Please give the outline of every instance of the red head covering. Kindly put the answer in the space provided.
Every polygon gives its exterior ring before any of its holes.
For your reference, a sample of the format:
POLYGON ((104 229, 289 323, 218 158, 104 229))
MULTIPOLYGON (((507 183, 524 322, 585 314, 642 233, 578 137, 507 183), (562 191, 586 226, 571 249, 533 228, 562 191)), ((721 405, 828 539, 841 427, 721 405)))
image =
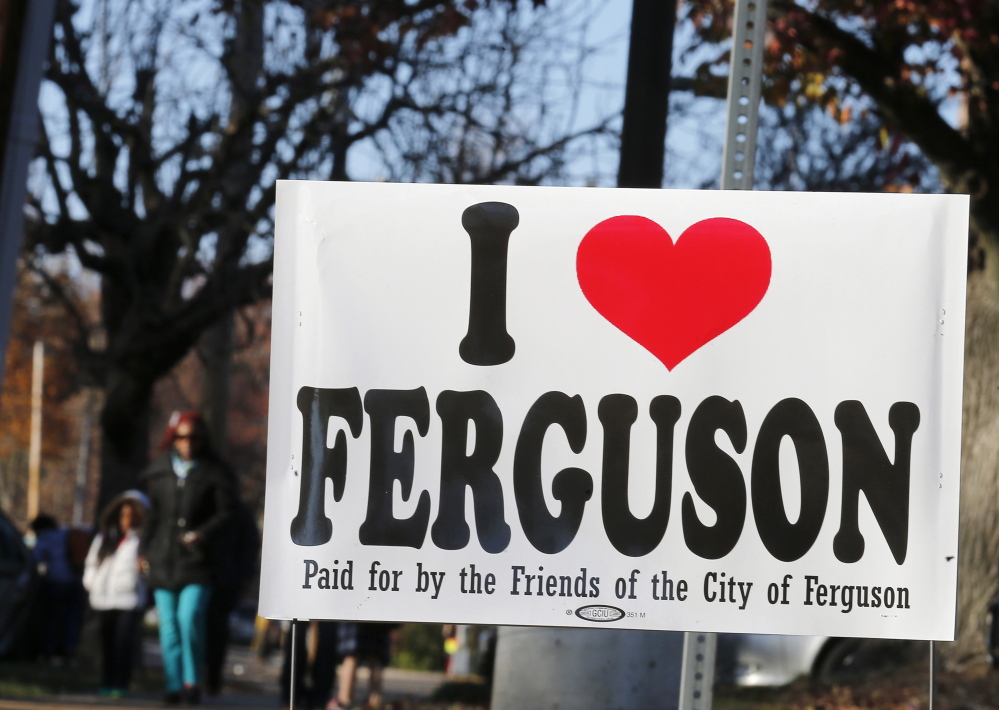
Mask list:
POLYGON ((202 416, 199 412, 192 410, 182 411, 174 411, 169 420, 161 445, 161 449, 165 451, 171 448, 176 437, 177 430, 182 423, 188 423, 192 429, 192 433, 200 439, 203 446, 207 446, 209 443, 207 426, 202 416))

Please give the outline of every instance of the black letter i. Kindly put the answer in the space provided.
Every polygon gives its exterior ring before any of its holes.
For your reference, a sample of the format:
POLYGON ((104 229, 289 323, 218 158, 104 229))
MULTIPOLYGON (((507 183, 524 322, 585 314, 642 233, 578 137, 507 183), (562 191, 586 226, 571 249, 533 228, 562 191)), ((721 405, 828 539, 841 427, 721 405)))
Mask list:
POLYGON ((503 364, 514 356, 515 342, 506 330, 506 284, 509 236, 519 223, 519 212, 511 205, 499 202, 483 202, 467 208, 462 214, 462 225, 471 238, 471 288, 468 332, 459 345, 459 356, 469 364, 483 366, 503 364))

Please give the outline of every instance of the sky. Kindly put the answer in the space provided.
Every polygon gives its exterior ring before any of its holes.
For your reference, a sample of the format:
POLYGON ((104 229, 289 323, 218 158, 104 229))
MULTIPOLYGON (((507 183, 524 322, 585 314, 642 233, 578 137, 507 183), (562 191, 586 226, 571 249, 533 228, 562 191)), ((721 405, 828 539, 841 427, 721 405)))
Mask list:
MULTIPOLYGON (((718 179, 721 163, 721 151, 724 134, 725 102, 708 99, 694 100, 688 93, 672 92, 670 103, 670 111, 667 123, 667 155, 663 187, 682 188, 698 188, 718 179)), ((589 100, 592 107, 616 106, 618 111, 623 105, 626 74, 632 0, 605 0, 595 23, 592 38, 597 45, 603 47, 601 60, 588 68, 595 84, 608 87, 601 91, 594 90, 589 100)), ((674 43, 673 76, 685 75, 691 70, 685 63, 680 51, 690 41, 691 29, 681 24, 677 29, 674 43)), ((612 174, 616 173, 617 155, 611 155, 606 158, 613 163, 612 174)))
MULTIPOLYGON (((695 99, 687 93, 673 92, 670 102, 670 111, 667 123, 667 155, 663 187, 682 188, 698 188, 717 180, 720 171, 722 142, 724 137, 724 102, 710 99, 695 99)), ((606 0, 594 25, 593 40, 603 48, 601 60, 587 70, 592 73, 594 83, 607 86, 606 90, 592 92, 591 107, 616 106, 618 111, 623 106, 632 0, 606 0)), ((685 75, 691 70, 685 63, 680 51, 690 41, 691 29, 681 24, 677 29, 674 44, 673 75, 685 75)), ((606 158, 613 163, 612 174, 616 173, 617 155, 611 155, 606 158)))
MULTIPOLYGON (((632 0, 548 0, 548 8, 555 12, 566 12, 571 17, 592 13, 586 41, 594 50, 581 68, 584 84, 573 124, 575 130, 596 124, 603 117, 620 113, 624 100, 632 0)), ((710 99, 694 99, 688 94, 676 92, 672 93, 667 135, 667 157, 663 187, 694 188, 714 186, 720 170, 722 142, 724 135, 724 102, 710 99)), ((605 143, 571 162, 566 183, 573 186, 614 186, 618 164, 617 146, 605 143)), ((358 146, 350 157, 349 172, 355 180, 385 180, 384 172, 375 165, 371 153, 358 146)), ((680 25, 674 43, 674 75, 691 73, 691 67, 685 66, 681 52, 691 36, 691 28, 680 25)))

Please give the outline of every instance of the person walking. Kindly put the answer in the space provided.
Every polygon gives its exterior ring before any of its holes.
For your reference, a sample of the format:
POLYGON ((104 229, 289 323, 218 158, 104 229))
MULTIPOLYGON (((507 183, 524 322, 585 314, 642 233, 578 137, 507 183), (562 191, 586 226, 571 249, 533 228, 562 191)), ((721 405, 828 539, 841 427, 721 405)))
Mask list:
POLYGON ((295 708, 306 710, 324 710, 331 697, 336 670, 337 622, 319 620, 310 622, 300 621, 291 621, 283 640, 283 661, 280 678, 281 709, 288 710, 291 704, 292 675, 291 671, 292 641, 294 636, 294 652, 296 656, 294 685, 295 689, 295 708), (292 634, 292 627, 296 627, 296 632, 292 634), (311 635, 311 640, 306 639, 311 635))
POLYGON ((164 454, 152 462, 142 475, 150 501, 150 508, 140 545, 141 565, 147 573, 157 609, 165 678, 164 703, 194 705, 200 702, 202 669, 204 665, 206 616, 212 583, 212 546, 215 538, 228 522, 233 504, 232 482, 235 478, 212 449, 204 420, 198 412, 186 411, 172 415, 163 440, 164 454))
POLYGON ((83 585, 89 593, 90 604, 98 616, 102 654, 102 678, 100 695, 120 699, 128 694, 134 658, 138 655, 139 627, 146 602, 146 585, 139 572, 139 531, 143 524, 148 503, 146 496, 138 491, 129 491, 113 499, 102 513, 99 524, 100 528, 90 547, 84 563, 83 585))
POLYGON ((207 614, 205 691, 208 696, 217 696, 222 690, 224 664, 229 642, 229 618, 240 601, 249 581, 257 573, 260 551, 260 536, 253 513, 238 493, 237 481, 232 481, 233 493, 233 510, 228 523, 216 537, 216 549, 222 552, 213 558, 214 581, 207 614))
POLYGON ((354 707, 353 702, 357 670, 360 665, 367 665, 370 673, 367 702, 362 706, 367 710, 379 710, 383 703, 383 670, 390 663, 392 633, 400 625, 393 623, 338 622, 336 655, 340 661, 340 670, 336 697, 332 698, 326 706, 326 710, 348 710, 354 707))
POLYGON ((54 516, 41 512, 29 525, 34 537, 34 543, 31 550, 40 578, 37 600, 32 613, 33 626, 37 631, 32 643, 41 657, 54 665, 60 666, 72 660, 78 640, 83 599, 80 587, 80 579, 74 572, 69 558, 68 537, 67 530, 59 525, 54 516))

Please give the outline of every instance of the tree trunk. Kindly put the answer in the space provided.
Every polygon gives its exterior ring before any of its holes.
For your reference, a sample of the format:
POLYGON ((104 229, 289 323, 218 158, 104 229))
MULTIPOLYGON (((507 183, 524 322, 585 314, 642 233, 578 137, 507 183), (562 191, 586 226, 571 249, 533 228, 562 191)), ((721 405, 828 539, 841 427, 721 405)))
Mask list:
POLYGON ((123 491, 139 487, 139 475, 149 462, 149 432, 152 392, 152 383, 140 382, 130 374, 114 370, 108 378, 105 403, 101 415, 101 476, 95 517, 99 517, 105 506, 117 495, 123 491))
POLYGON ((210 430, 213 448, 220 455, 225 457, 227 445, 227 429, 233 350, 234 313, 230 311, 206 332, 203 340, 204 354, 204 365, 202 387, 203 414, 210 430))
POLYGON ((960 525, 958 614, 958 643, 952 650, 956 657, 982 653, 987 607, 999 584, 999 526, 996 519, 996 510, 999 499, 999 252, 986 254, 985 269, 969 273, 967 312, 963 415, 962 483, 960 525))
MULTIPOLYGON (((243 131, 237 152, 244 155, 251 155, 254 135, 246 127, 252 125, 254 109, 259 99, 258 79, 263 75, 265 37, 263 3, 244 0, 238 4, 236 14, 236 31, 227 48, 227 62, 233 82, 232 101, 229 118, 230 131, 235 132, 243 131)), ((202 340, 205 356, 203 376, 201 389, 203 414, 208 425, 214 450, 224 457, 227 445, 227 430, 233 345, 234 311, 228 310, 205 333, 202 340)), ((230 165, 223 185, 228 203, 238 205, 245 197, 245 176, 239 165, 230 165)), ((216 249, 217 268, 223 268, 232 257, 227 253, 240 238, 240 225, 232 224, 218 230, 218 239, 216 249)))

